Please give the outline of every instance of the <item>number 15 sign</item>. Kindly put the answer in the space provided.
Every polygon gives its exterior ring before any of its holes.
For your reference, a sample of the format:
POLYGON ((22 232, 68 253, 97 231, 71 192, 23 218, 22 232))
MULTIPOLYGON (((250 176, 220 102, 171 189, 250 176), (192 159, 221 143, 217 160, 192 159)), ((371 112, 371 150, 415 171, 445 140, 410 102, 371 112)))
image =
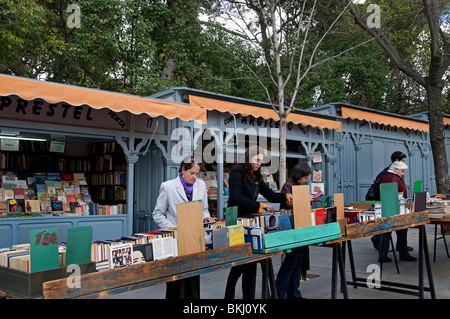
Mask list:
POLYGON ((50 228, 46 229, 30 230, 30 262, 31 272, 44 271, 42 270, 54 269, 59 267, 58 247, 58 228, 50 228))

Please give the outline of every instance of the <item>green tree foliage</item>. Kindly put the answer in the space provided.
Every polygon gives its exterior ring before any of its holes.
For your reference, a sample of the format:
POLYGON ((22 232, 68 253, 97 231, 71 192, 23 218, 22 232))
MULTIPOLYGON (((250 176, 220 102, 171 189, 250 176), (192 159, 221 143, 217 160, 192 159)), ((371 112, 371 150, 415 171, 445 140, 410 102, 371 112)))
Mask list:
POLYGON ((48 11, 41 5, 34 0, 25 0, 21 1, 11 0, 0 0, 0 72, 10 74, 34 78, 38 77, 46 71, 46 65, 53 55, 60 53, 63 48, 64 44, 58 36, 56 28, 49 23, 49 18, 48 11))
MULTIPOLYGON (((42 78, 58 82, 140 95, 148 95, 176 86, 182 86, 258 100, 266 100, 267 96, 242 62, 251 66, 270 89, 272 102, 277 100, 276 89, 270 82, 266 67, 262 62, 262 55, 271 58, 267 46, 261 53, 247 45, 244 40, 211 23, 199 22, 199 14, 212 15, 215 1, 205 0, 108 0, 0 0, 0 72, 33 78, 42 78), (70 28, 67 23, 72 12, 66 10, 71 3, 80 7, 80 28, 70 28), (218 47, 226 48, 240 59, 234 58, 218 47)), ((424 90, 390 63, 385 54, 376 43, 372 41, 314 68, 300 85, 295 108, 306 108, 330 102, 341 101, 397 113, 407 114, 425 110, 424 90)), ((420 14, 420 2, 403 0, 399 2, 384 0, 378 2, 383 10, 382 24, 388 26, 391 40, 397 44, 408 61, 421 64, 420 68, 426 74, 429 63, 426 32, 427 25, 420 14)), ((338 21, 329 36, 325 37, 317 54, 317 59, 333 55, 369 39, 368 35, 355 27, 351 17, 345 16, 338 21)), ((317 5, 311 35, 317 39, 327 30, 342 7, 337 1, 320 1, 317 5)), ((288 65, 293 33, 286 32, 287 36, 281 57, 282 65, 288 65)), ((443 108, 448 114, 450 102, 449 75, 444 76, 443 108)), ((308 46, 304 52, 307 61, 312 50, 308 46)), ((286 94, 293 90, 288 85, 286 94)), ((306 8, 313 3, 306 2, 306 8)))
MULTIPOLYGON (((210 37, 197 20, 202 4, 199 0, 155 0, 151 1, 133 0, 26 0, 22 1, 8 0, 0 0, 0 39, 0 72, 33 78, 40 78, 63 83, 146 96, 176 86, 185 86, 227 94, 259 98, 258 88, 252 81, 245 81, 247 74, 240 64, 235 61, 209 41, 210 37), (74 13, 68 9, 71 3, 77 5, 80 13, 80 27, 71 27, 67 22, 74 13)), ((221 41, 230 41, 230 39, 215 35, 221 41)))
POLYGON ((430 140, 435 170, 437 190, 442 193, 448 193, 450 188, 447 157, 445 149, 445 131, 443 119, 444 114, 443 96, 448 93, 448 75, 450 63, 450 46, 448 24, 448 17, 450 13, 450 8, 448 1, 434 0, 412 1, 396 1, 388 0, 382 1, 375 7, 383 9, 383 18, 387 23, 374 26, 368 21, 371 17, 365 17, 361 7, 353 5, 349 0, 342 1, 348 8, 356 24, 358 25, 377 41, 395 67, 423 88, 426 93, 430 133, 430 140), (409 34, 405 29, 410 29, 409 34))
MULTIPOLYGON (((335 55, 351 47, 355 48, 336 58, 318 67, 310 79, 314 84, 314 95, 309 97, 311 106, 340 101, 382 110, 387 110, 386 92, 388 92, 390 87, 389 78, 390 67, 384 53, 374 41, 366 42, 371 38, 359 29, 353 27, 353 23, 349 17, 343 16, 336 24, 331 34, 323 40, 322 51, 329 55, 335 55), (362 43, 366 44, 357 46, 362 43)), ((324 29, 332 22, 328 21, 338 10, 342 10, 341 6, 333 6, 328 2, 320 2, 317 15, 318 29, 324 29)))

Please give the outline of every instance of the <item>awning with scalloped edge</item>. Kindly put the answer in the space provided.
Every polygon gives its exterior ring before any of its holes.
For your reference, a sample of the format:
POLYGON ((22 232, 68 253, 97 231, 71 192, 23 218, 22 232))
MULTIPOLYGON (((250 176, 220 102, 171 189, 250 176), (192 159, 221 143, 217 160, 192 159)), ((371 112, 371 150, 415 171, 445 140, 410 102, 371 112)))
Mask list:
POLYGON ((420 130, 425 132, 429 132, 429 127, 428 123, 396 117, 377 113, 368 111, 345 107, 341 106, 341 111, 342 117, 347 118, 355 119, 364 120, 370 121, 371 123, 375 123, 392 126, 405 128, 415 130, 420 130))
MULTIPOLYGON (((201 97, 193 95, 189 95, 189 102, 191 106, 205 107, 208 110, 216 110, 220 112, 228 112, 234 114, 240 114, 244 116, 262 117, 266 119, 273 119, 279 122, 279 116, 273 109, 265 108, 237 103, 214 99, 201 97)), ((296 124, 301 124, 305 126, 319 127, 323 129, 327 129, 341 131, 341 122, 302 114, 293 113, 291 112, 287 118, 287 122, 292 122, 296 124)))
POLYGON ((163 116, 168 119, 173 119, 178 118, 185 121, 195 120, 203 124, 207 123, 207 114, 206 110, 200 107, 191 106, 183 104, 173 103, 130 95, 75 86, 36 80, 13 76, 0 74, 0 96, 16 95, 25 100, 32 100, 38 98, 43 99, 49 103, 55 103, 64 102, 76 106, 83 105, 87 105, 95 109, 107 108, 116 112, 127 111, 134 114, 147 114, 151 117, 163 116))

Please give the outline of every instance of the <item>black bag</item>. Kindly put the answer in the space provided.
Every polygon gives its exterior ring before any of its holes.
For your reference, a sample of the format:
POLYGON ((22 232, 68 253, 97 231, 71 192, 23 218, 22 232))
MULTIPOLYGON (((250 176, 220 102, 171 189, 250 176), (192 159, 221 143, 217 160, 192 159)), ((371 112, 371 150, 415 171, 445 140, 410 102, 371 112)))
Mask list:
POLYGON ((365 197, 366 200, 373 201, 379 201, 380 199, 380 189, 379 185, 380 185, 378 180, 375 180, 373 184, 370 187, 365 197))

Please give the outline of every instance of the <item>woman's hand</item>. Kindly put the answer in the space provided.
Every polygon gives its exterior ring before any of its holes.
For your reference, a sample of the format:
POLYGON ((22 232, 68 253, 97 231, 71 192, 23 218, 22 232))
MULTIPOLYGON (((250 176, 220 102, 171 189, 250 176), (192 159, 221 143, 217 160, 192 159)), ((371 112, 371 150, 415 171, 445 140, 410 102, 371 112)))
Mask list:
POLYGON ((214 217, 208 217, 204 219, 205 224, 206 223, 210 222, 214 222, 218 219, 214 217))
POLYGON ((293 195, 291 193, 287 193, 286 195, 287 203, 288 205, 292 205, 293 203, 293 195))
POLYGON ((265 203, 263 205, 263 209, 268 210, 276 211, 277 209, 273 206, 269 204, 265 203))

